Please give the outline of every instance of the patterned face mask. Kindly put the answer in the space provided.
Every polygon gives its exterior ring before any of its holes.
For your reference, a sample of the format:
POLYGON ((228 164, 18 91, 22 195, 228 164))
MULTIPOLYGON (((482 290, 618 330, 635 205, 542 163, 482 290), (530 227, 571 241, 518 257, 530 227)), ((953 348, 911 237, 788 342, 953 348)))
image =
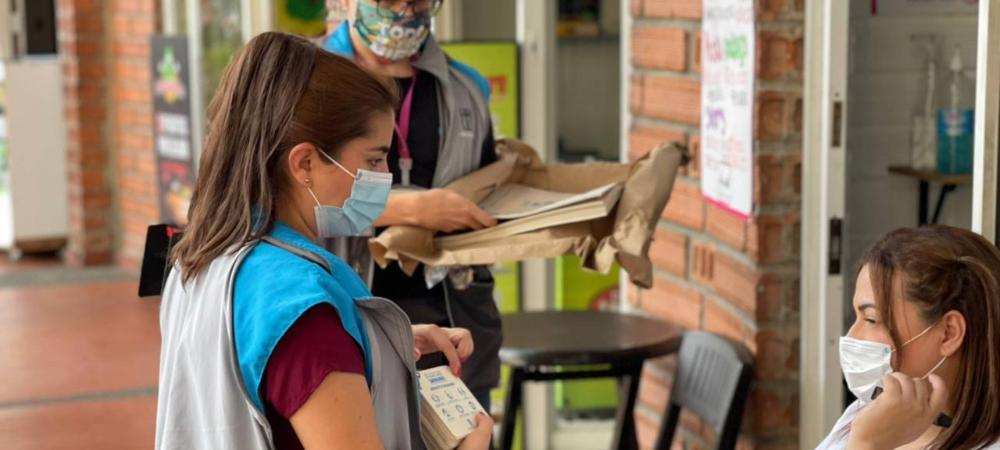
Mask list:
POLYGON ((399 61, 411 57, 419 52, 430 31, 430 15, 416 12, 412 14, 408 13, 408 8, 403 8, 401 12, 396 12, 390 9, 381 8, 366 1, 359 0, 353 25, 361 39, 372 51, 378 57, 387 61, 399 61))

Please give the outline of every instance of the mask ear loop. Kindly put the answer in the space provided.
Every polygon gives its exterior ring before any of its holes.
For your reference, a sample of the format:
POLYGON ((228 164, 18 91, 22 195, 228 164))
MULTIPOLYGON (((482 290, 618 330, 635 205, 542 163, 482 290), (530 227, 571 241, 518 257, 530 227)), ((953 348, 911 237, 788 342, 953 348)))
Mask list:
POLYGON ((307 187, 307 190, 314 200, 316 204, 316 206, 322 206, 318 199, 315 195, 311 188, 307 187))
MULTIPOLYGON (((933 425, 943 428, 949 428, 953 422, 953 418, 945 413, 942 412, 938 415, 933 423, 933 425)), ((947 360, 948 356, 945 356, 923 376, 919 378, 924 381, 932 374, 947 360)), ((872 394, 871 399, 873 401, 883 392, 883 388, 877 386, 872 394)), ((918 337, 934 326, 933 325, 917 336, 918 337)), ((916 337, 907 342, 908 343, 917 338, 916 337)))
MULTIPOLYGON (((932 329, 938 325, 941 322, 939 321, 931 325, 926 328, 915 336, 910 339, 902 344, 899 348, 901 348, 918 339, 927 333, 932 329)), ((947 358, 948 357, 944 357, 928 372, 923 376, 919 379, 925 379, 944 363, 947 358)), ((877 392, 872 397, 872 401, 879 394, 881 393, 881 388, 877 388, 877 392)), ((896 352, 897 349, 893 348, 891 352, 896 352)))
MULTIPOLYGON (((933 424, 936 426, 943 428, 949 428, 953 422, 953 418, 942 411, 936 418, 933 424)), ((947 360, 948 356, 944 356, 941 360, 924 375, 921 379, 922 380, 926 379, 932 374, 947 360)))
POLYGON ((941 360, 930 369, 925 375, 921 377, 922 380, 927 378, 932 374, 945 362, 948 357, 944 356, 941 360))
MULTIPOLYGON (((944 363, 948 356, 944 356, 941 360, 930 369, 921 379, 925 379, 940 367, 944 363)), ((940 320, 916 337, 919 337, 928 331, 935 326, 937 326, 941 322, 940 320)), ((912 342, 915 338, 907 342, 912 342)))
MULTIPOLYGON (((915 336, 905 342, 898 348, 892 348, 890 353, 895 353, 899 349, 905 346, 923 336, 941 322, 938 321, 926 328, 915 336)), ((925 379, 942 364, 947 357, 945 357, 940 361, 927 373, 920 379, 925 379)), ((871 400, 875 400, 883 391, 883 387, 877 386, 876 387, 871 396, 871 400)))
POLYGON ((304 179, 307 190, 314 200, 317 206, 322 206, 318 199, 314 193, 311 189, 311 185, 312 183, 310 178, 308 178, 304 179))
POLYGON ((354 179, 357 180, 357 175, 352 173, 346 168, 337 161, 330 156, 323 150, 317 146, 316 148, 318 152, 324 156, 328 160, 334 164, 343 171, 354 179))
POLYGON ((922 332, 918 333, 918 334, 902 344, 901 347, 902 347, 918 339, 927 333, 941 322, 939 321, 931 325, 926 328, 922 332))
MULTIPOLYGON (((939 321, 931 325, 926 328, 915 336, 900 345, 899 350, 904 347, 910 343, 918 339, 927 333, 932 329, 938 325, 941 322, 939 321)), ((898 349, 893 347, 890 352, 896 352, 898 349)))
MULTIPOLYGON (((919 379, 925 380, 932 374, 947 360, 948 356, 945 356, 937 363, 924 375, 919 379)), ((872 401, 879 396, 883 390, 881 387, 876 387, 871 398, 872 401)))

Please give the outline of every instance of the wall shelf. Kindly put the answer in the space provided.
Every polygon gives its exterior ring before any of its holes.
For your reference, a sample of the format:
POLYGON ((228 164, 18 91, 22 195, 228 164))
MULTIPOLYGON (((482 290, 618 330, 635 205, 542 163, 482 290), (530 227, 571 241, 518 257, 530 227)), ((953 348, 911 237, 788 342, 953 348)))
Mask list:
POLYGON ((972 174, 942 174, 934 170, 922 170, 907 166, 889 166, 888 171, 893 174, 909 177, 918 181, 919 186, 918 225, 936 224, 939 218, 942 207, 947 194, 955 190, 958 185, 967 185, 972 183, 972 174), (929 202, 929 183, 936 183, 942 185, 934 211, 933 217, 928 222, 929 202))

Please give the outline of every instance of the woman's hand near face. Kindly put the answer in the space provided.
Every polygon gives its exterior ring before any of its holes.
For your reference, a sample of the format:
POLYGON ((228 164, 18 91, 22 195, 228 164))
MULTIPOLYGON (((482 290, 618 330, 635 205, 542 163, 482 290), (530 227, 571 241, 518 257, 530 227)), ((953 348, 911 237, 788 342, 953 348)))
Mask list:
POLYGON ((461 365, 471 354, 474 348, 471 333, 465 328, 447 328, 426 324, 411 325, 414 337, 416 357, 418 359, 423 355, 441 351, 445 356, 453 373, 457 376, 461 376, 461 365))
POLYGON ((892 449, 905 445, 917 439, 930 428, 937 416, 943 412, 947 405, 948 391, 942 379, 936 375, 931 375, 925 380, 910 377, 900 372, 896 372, 883 377, 884 391, 872 403, 861 409, 851 426, 848 445, 849 450, 892 449))

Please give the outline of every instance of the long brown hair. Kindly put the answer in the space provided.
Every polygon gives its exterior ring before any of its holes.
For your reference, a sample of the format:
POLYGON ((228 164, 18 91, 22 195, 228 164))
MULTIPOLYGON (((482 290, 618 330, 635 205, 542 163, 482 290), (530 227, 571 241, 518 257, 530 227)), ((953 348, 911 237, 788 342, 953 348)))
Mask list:
POLYGON ((878 310, 897 349, 901 347, 901 339, 897 330, 891 305, 894 277, 900 274, 904 299, 917 306, 924 323, 935 323, 951 310, 961 313, 966 321, 966 333, 962 343, 958 377, 951 396, 956 409, 952 425, 942 431, 933 444, 933 448, 948 449, 980 448, 1000 440, 1000 251, 983 237, 968 230, 945 226, 930 226, 918 228, 902 228, 891 232, 872 246, 860 262, 859 267, 868 266, 878 310))
POLYGON ((374 115, 394 112, 398 97, 394 84, 370 74, 351 61, 323 50, 305 39, 284 33, 268 32, 257 36, 239 50, 225 72, 208 110, 209 124, 185 232, 172 251, 171 259, 179 264, 185 282, 197 275, 214 259, 232 247, 249 241, 269 232, 274 222, 274 202, 279 189, 288 182, 287 166, 281 163, 294 145, 308 141, 336 155, 345 143, 368 133, 368 123, 374 115))

